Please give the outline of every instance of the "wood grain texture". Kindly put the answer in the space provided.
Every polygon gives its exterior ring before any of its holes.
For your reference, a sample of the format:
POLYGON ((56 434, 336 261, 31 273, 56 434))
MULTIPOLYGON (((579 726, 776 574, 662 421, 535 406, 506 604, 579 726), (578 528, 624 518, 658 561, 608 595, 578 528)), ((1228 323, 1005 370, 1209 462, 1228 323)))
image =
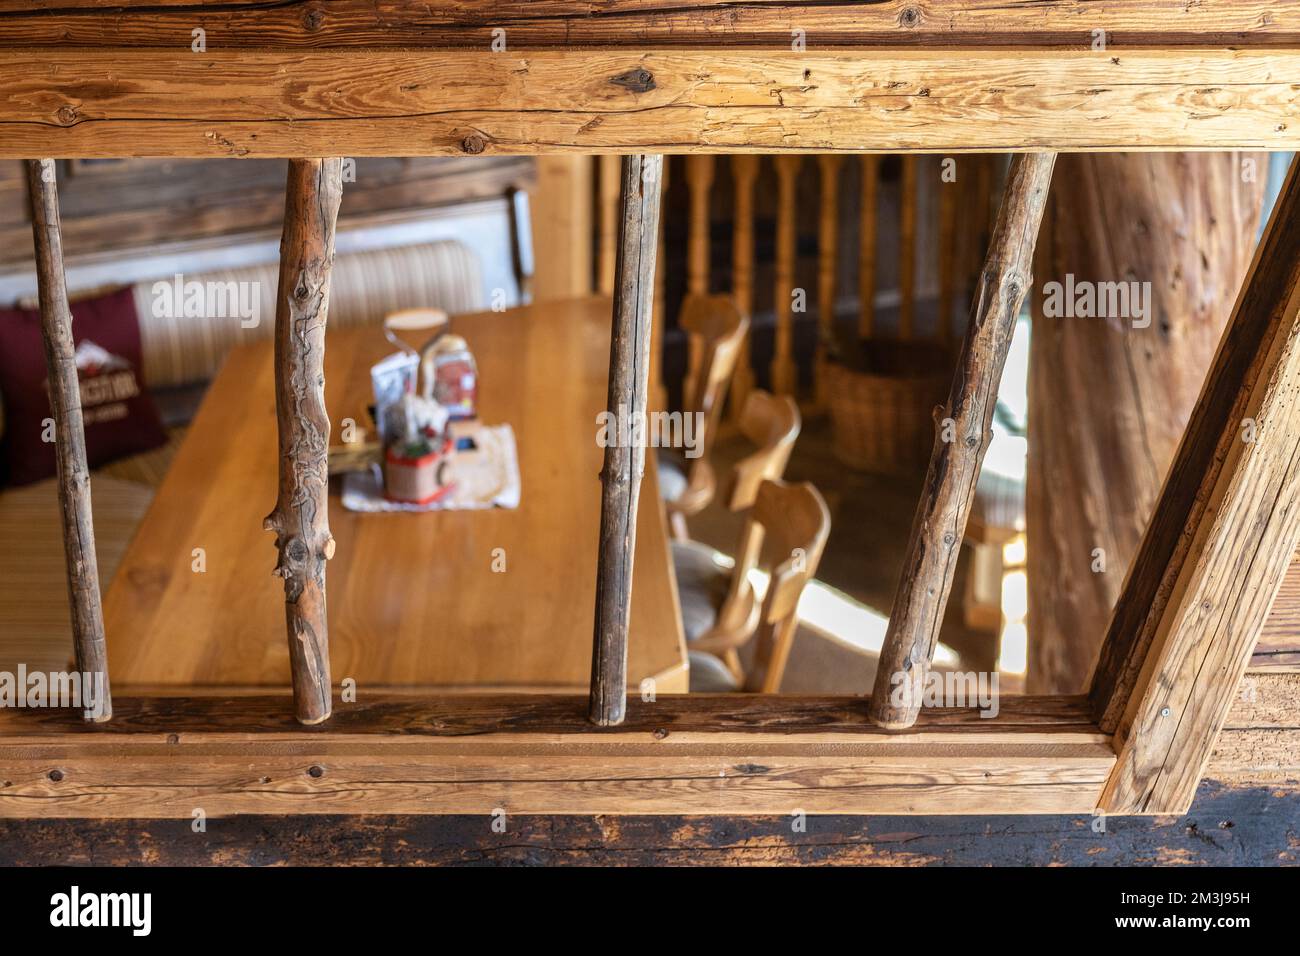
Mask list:
POLYGON ((1300 377, 1300 180, 1293 165, 1227 330, 1112 618, 1090 694, 1102 729, 1115 732, 1119 759, 1100 803, 1108 812, 1179 812, 1186 809, 1300 537, 1300 514, 1293 506, 1300 493, 1300 416, 1296 402, 1300 377))
MULTIPOLYGON (((450 329, 468 340, 479 364, 481 420, 513 427, 519 458, 522 501, 517 509, 377 515, 345 511, 337 494, 330 495, 329 527, 339 545, 330 564, 329 625, 331 668, 335 681, 353 678, 362 697, 380 687, 420 687, 453 693, 476 689, 586 693, 590 672, 602 450, 596 443, 597 416, 606 403, 611 309, 609 300, 587 298, 452 318, 450 329), (502 573, 493 572, 495 548, 505 561, 502 573), (420 586, 409 587, 413 568, 420 586)), ((289 668, 282 595, 259 560, 270 542, 259 524, 277 488, 273 359, 269 342, 231 350, 104 597, 108 641, 120 685, 287 687, 289 668), (192 548, 205 548, 207 572, 192 573, 192 548)), ((650 468, 641 495, 629 655, 630 685, 652 677, 663 694, 686 689, 686 658, 655 468, 650 468)), ((371 365, 395 350, 377 328, 328 330, 324 388, 336 435, 349 420, 367 428, 371 365)))
POLYGON ((643 419, 647 408, 655 269, 658 246, 663 158, 660 154, 623 157, 618 250, 609 363, 608 412, 628 433, 606 444, 601 479, 602 493, 597 568, 589 718, 597 725, 619 724, 625 714, 628 652, 639 496, 645 467, 647 433, 638 437, 632 423, 643 419))
MULTIPOLYGON (((918 866, 1293 866, 1298 859, 1292 828, 1279 824, 1300 815, 1300 788, 1236 787, 1206 782, 1186 816, 1108 818, 1104 834, 1093 831, 1091 815, 1037 816, 810 816, 804 832, 794 832, 791 816, 584 815, 509 816, 506 835, 493 832, 485 815, 239 816, 212 822, 204 835, 193 834, 191 819, 0 819, 0 866, 250 865, 575 866, 772 866, 789 865, 918 866)), ((972 922, 985 915, 972 911, 972 922)))
POLYGON ((279 492, 275 507, 263 522, 264 529, 275 533, 279 559, 274 573, 284 581, 286 621, 292 680, 298 718, 309 725, 326 720, 332 710, 326 605, 325 566, 336 548, 328 524, 328 447, 331 423, 325 406, 324 351, 336 220, 342 193, 342 159, 290 160, 287 177, 284 230, 281 244, 275 324, 275 397, 279 444, 279 492))
POLYGON ((884 728, 910 727, 920 709, 926 674, 936 646, 985 452, 993 438, 991 426, 1002 371, 1022 304, 1030 285, 1034 248, 1052 177, 1055 153, 1016 156, 1012 162, 989 250, 972 303, 968 325, 946 406, 936 415, 936 437, 880 655, 872 699, 871 720, 884 728))
POLYGON ((0 63, 0 158, 118 156, 480 155, 485 153, 799 151, 989 151, 1298 148, 1300 127, 1292 118, 1296 97, 1289 78, 1300 74, 1300 52, 1289 50, 1026 50, 1011 58, 1002 50, 889 50, 871 54, 871 68, 864 71, 861 52, 628 51, 578 50, 529 52, 365 50, 223 52, 215 48, 204 54, 150 50, 14 51, 0 63))
POLYGON ((1112 611, 1212 361, 1258 240, 1267 154, 1211 153, 1065 155, 1058 160, 1057 180, 1071 185, 1051 194, 1042 232, 1029 373, 1028 460, 1026 515, 1029 555, 1029 659, 1026 688, 1033 693, 1079 693, 1086 688, 1112 611), (1082 317, 1044 314, 1041 291, 1049 283, 1067 284, 1148 282, 1147 316, 1082 317), (1094 568, 1096 548, 1104 552, 1104 567, 1094 568))
POLYGON ((1082 49, 1093 43, 1092 29, 1105 30, 1108 45, 1190 46, 1199 45, 1279 46, 1300 43, 1300 5, 1293 0, 1207 0, 1191 5, 1173 0, 1036 0, 1030 11, 1002 0, 886 0, 871 2, 751 0, 632 0, 615 4, 596 0, 332 0, 328 3, 294 0, 205 3, 200 0, 172 0, 132 6, 88 0, 62 0, 55 9, 34 9, 28 0, 0 2, 0 48, 24 49, 34 46, 96 50, 114 46, 167 49, 189 49, 194 26, 205 29, 210 49, 298 48, 303 49, 458 47, 488 49, 496 26, 504 29, 509 50, 562 45, 635 47, 656 44, 789 48, 793 29, 804 30, 809 49, 819 46, 1037 46, 1082 49))
POLYGON ((1271 610, 1262 629, 1251 660, 1251 667, 1285 669, 1300 667, 1300 562, 1293 558, 1271 610))
POLYGON ((91 492, 78 369, 76 363, 72 322, 65 281, 55 166, 52 159, 30 160, 27 166, 41 318, 41 329, 47 372, 47 391, 54 424, 57 476, 68 595, 71 612, 73 644, 77 672, 102 681, 96 713, 86 712, 87 720, 106 721, 113 716, 105 632, 95 540, 91 492))
POLYGON ((688 696, 630 701, 625 725, 594 730, 588 722, 586 697, 459 698, 443 702, 402 698, 339 706, 329 726, 297 725, 287 697, 121 699, 112 734, 76 733, 77 721, 50 711, 10 711, 0 718, 0 817, 189 817, 198 805, 212 817, 238 813, 491 813, 497 807, 512 813, 792 813, 1088 812, 1114 756, 1106 740, 1084 719, 1080 699, 1008 702, 998 716, 984 720, 974 708, 926 714, 914 735, 888 734, 866 727, 850 701, 688 696))

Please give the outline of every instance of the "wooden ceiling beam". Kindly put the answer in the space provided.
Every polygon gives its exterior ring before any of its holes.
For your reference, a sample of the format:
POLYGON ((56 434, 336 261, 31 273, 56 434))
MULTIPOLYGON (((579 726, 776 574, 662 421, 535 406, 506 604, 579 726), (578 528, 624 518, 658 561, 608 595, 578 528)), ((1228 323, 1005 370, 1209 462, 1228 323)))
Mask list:
POLYGON ((270 157, 580 152, 983 151, 1300 148, 1294 78, 1300 75, 1299 50, 1132 50, 1104 53, 1076 50, 921 50, 803 52, 566 50, 524 53, 339 50, 193 53, 186 51, 29 51, 0 54, 0 158, 153 156, 270 157))
POLYGON ((1086 0, 1037 0, 1032 4, 1010 4, 1003 0, 889 0, 858 3, 766 0, 622 0, 616 4, 603 0, 344 0, 265 3, 252 0, 206 4, 193 0, 135 3, 63 0, 52 10, 33 9, 29 0, 0 1, 0 48, 26 49, 43 46, 97 50, 113 47, 188 49, 196 27, 204 30, 209 49, 433 47, 489 48, 502 29, 508 49, 566 46, 634 47, 697 44, 789 49, 797 30, 810 48, 829 45, 896 46, 1027 45, 1061 48, 1091 48, 1095 31, 1104 31, 1108 44, 1170 46, 1294 45, 1300 38, 1300 0, 1086 0))

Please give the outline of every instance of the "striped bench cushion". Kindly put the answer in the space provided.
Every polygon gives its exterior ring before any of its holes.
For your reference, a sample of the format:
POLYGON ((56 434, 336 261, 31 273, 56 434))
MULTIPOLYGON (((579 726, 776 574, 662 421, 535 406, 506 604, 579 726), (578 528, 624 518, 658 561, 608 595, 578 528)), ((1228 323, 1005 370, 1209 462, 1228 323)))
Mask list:
MULTIPOLYGON (((486 306, 479 263, 474 253, 461 243, 452 240, 338 255, 332 271, 329 324, 337 328, 379 323, 387 313, 405 308, 438 307, 452 314, 481 310, 486 306)), ((231 347, 273 336, 278 263, 270 263, 259 266, 184 275, 184 282, 252 283, 260 302, 259 325, 244 329, 238 317, 192 317, 154 314, 155 282, 139 282, 132 288, 140 322, 145 382, 153 389, 187 385, 210 381, 231 347)))

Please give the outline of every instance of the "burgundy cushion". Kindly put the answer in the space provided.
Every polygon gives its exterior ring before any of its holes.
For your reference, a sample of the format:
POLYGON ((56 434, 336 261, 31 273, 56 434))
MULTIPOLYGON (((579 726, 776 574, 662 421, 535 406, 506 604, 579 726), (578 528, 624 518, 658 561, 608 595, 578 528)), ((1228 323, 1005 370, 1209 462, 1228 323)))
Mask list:
MULTIPOLYGON (((89 466, 93 467, 161 446, 168 439, 141 375, 141 349, 139 328, 130 287, 111 294, 72 304, 74 340, 76 344, 89 466)), ((4 436, 0 444, 0 478, 12 485, 27 484, 56 474, 55 444, 42 440, 45 419, 52 417, 47 390, 47 375, 39 311, 21 309, 0 309, 0 390, 5 412, 4 436)))

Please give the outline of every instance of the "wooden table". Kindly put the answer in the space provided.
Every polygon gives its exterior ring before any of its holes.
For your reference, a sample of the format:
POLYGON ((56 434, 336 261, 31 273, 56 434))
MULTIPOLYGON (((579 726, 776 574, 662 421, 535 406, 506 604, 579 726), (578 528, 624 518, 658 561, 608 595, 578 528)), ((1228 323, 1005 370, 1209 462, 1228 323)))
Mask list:
MULTIPOLYGON (((610 323, 609 300, 591 299, 455 318, 451 329, 467 337, 480 365, 482 421, 513 425, 519 450, 523 501, 515 510, 365 514, 345 512, 333 487, 329 515, 338 550, 327 570, 332 680, 355 679, 359 694, 376 687, 469 690, 585 691, 590 675, 602 453, 596 442, 596 414, 605 407, 610 323), (494 550, 504 549, 506 571, 493 572, 494 550)), ((234 349, 216 379, 121 565, 104 602, 114 687, 289 685, 282 584, 271 573, 277 559, 272 535, 261 526, 275 502, 277 455, 271 342, 234 349), (204 549, 205 572, 192 571, 198 548, 204 549)), ((658 692, 685 692, 686 656, 661 499, 650 455, 641 494, 629 651, 629 683, 655 678, 658 692)), ((368 426, 369 365, 393 349, 378 328, 332 330, 326 338, 326 395, 336 443, 345 417, 368 426)))

